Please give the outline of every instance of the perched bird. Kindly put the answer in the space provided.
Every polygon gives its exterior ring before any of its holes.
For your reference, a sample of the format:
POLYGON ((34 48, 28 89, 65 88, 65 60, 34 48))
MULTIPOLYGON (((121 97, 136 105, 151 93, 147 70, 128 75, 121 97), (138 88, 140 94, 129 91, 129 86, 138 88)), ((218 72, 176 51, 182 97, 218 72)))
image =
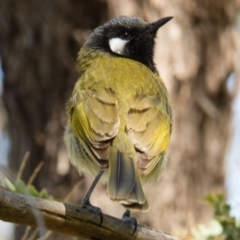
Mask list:
POLYGON ((143 184, 157 182, 166 164, 166 152, 169 145, 172 125, 171 109, 167 90, 159 75, 153 60, 155 39, 158 29, 173 17, 166 17, 152 23, 148 23, 138 17, 120 16, 95 29, 81 49, 78 58, 77 68, 81 71, 81 76, 76 83, 72 95, 67 105, 68 119, 64 137, 70 160, 80 173, 86 173, 96 177, 91 189, 81 204, 89 204, 89 197, 95 185, 100 178, 107 183, 107 194, 111 200, 120 202, 126 209, 146 211, 150 208, 142 188, 143 184))

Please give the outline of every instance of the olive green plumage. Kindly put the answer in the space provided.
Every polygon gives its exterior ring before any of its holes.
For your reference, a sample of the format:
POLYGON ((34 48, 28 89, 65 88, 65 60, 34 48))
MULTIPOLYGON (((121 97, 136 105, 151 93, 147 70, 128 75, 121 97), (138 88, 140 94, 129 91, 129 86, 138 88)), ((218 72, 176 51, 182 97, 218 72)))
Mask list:
POLYGON ((100 169, 106 169, 102 179, 107 181, 107 194, 113 201, 118 201, 129 209, 147 211, 149 207, 142 189, 142 184, 154 182, 159 178, 166 162, 166 152, 169 144, 171 131, 171 110, 166 88, 158 73, 153 71, 149 67, 138 61, 118 56, 102 50, 89 47, 89 44, 85 44, 79 53, 77 67, 81 72, 81 76, 76 83, 67 108, 68 112, 68 122, 64 137, 71 162, 75 165, 80 173, 87 173, 95 177, 100 169))

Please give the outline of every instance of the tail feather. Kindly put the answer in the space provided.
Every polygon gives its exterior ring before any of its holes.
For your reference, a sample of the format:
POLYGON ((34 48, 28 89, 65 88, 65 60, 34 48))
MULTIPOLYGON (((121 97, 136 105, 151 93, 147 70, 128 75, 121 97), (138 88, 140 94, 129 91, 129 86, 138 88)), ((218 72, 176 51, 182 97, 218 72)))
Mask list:
POLYGON ((140 181, 139 177, 137 176, 135 179, 135 185, 133 190, 128 197, 129 201, 133 203, 135 203, 144 204, 146 201, 145 195, 144 195, 140 181))
POLYGON ((122 204, 124 207, 132 211, 138 211, 147 212, 150 208, 150 207, 147 200, 146 200, 144 204, 139 204, 135 203, 131 204, 122 204))
POLYGON ((110 168, 108 187, 108 194, 110 198, 114 200, 118 200, 126 198, 133 190, 135 182, 134 165, 132 160, 128 158, 125 154, 119 151, 114 147, 110 147, 109 164, 109 170, 110 168))
POLYGON ((107 192, 109 197, 113 200, 118 201, 124 205, 128 209, 145 211, 149 209, 147 201, 143 192, 140 180, 137 170, 136 165, 136 153, 134 148, 128 136, 124 132, 120 132, 115 138, 110 148, 109 163, 109 178, 107 192))

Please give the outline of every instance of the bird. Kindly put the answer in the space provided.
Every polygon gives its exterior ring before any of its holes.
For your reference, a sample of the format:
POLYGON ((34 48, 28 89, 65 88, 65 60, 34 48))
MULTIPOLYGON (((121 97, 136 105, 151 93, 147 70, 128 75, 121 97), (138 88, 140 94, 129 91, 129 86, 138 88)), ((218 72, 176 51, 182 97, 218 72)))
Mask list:
POLYGON ((79 78, 76 82, 70 99, 66 105, 68 120, 64 134, 64 139, 71 163, 75 166, 80 174, 88 174, 96 178, 82 202, 81 206, 91 206, 89 199, 93 190, 99 179, 107 183, 107 194, 110 199, 118 202, 124 206, 128 215, 132 211, 148 211, 150 207, 143 190, 143 185, 154 183, 159 179, 165 167, 167 160, 167 155, 172 129, 172 111, 168 92, 164 83, 161 78, 154 62, 155 38, 159 29, 173 17, 162 18, 150 24, 137 16, 118 16, 93 30, 88 39, 81 48, 77 58, 77 70, 81 73, 79 78))

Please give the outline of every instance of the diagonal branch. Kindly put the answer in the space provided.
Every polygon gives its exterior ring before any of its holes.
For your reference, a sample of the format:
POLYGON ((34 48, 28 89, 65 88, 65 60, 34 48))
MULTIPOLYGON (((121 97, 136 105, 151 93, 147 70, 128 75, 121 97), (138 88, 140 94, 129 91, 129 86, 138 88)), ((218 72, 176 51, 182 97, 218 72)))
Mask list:
POLYGON ((51 231, 74 236, 95 239, 102 239, 106 240, 115 239, 123 240, 138 239, 151 240, 149 239, 170 240, 178 240, 178 238, 171 236, 160 231, 155 230, 139 225, 138 224, 136 232, 132 236, 133 226, 129 223, 124 222, 120 219, 115 218, 108 215, 103 214, 103 221, 101 226, 99 226, 100 220, 100 216, 95 213, 85 209, 55 201, 48 200, 27 196, 17 193, 8 191, 0 188, 0 219, 4 221, 35 227, 42 226, 51 231))

